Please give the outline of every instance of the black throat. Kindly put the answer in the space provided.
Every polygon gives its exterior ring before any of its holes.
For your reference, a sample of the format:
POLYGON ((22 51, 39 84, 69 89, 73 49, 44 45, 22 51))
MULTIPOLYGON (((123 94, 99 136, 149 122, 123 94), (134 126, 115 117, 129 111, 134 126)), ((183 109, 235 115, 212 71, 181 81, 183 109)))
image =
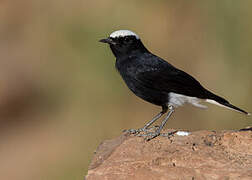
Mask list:
POLYGON ((132 54, 138 53, 142 53, 149 52, 145 47, 141 41, 142 40, 138 39, 134 41, 135 42, 129 45, 125 44, 118 44, 112 45, 111 43, 110 47, 115 57, 118 58, 127 57, 131 55, 132 54))

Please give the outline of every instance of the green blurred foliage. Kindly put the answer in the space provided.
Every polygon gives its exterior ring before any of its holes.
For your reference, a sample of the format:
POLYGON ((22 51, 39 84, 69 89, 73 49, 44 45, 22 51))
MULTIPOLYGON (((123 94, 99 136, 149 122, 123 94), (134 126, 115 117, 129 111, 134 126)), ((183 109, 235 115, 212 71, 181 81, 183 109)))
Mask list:
MULTIPOLYGON (((115 59, 107 46, 98 42, 99 39, 106 37, 112 32, 119 29, 130 29, 139 34, 142 40, 149 50, 196 77, 208 89, 228 99, 232 103, 247 110, 252 110, 251 96, 252 86, 252 46, 251 1, 247 0, 241 1, 188 1, 184 0, 178 1, 132 1, 119 1, 114 0, 100 1, 96 0, 50 1, 7 1, 1 2, 0 11, 0 54, 1 58, 0 87, 0 118, 1 126, 0 161, 0 179, 83 179, 95 149, 103 140, 119 136, 124 129, 141 127, 161 109, 136 97, 129 91, 114 67, 115 59)), ((178 108, 167 124, 166 128, 172 128, 189 130, 212 129, 238 129, 251 125, 251 119, 241 114, 210 105, 207 111, 188 106, 178 108)))

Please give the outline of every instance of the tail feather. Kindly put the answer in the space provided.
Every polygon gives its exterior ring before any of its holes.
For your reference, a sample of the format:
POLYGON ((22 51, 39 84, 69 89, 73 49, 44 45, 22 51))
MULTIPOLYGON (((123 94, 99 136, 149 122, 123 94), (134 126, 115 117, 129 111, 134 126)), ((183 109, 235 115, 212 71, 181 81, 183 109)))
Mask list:
POLYGON ((243 113, 247 115, 251 115, 251 114, 231 104, 226 100, 225 99, 214 94, 210 92, 208 92, 209 98, 206 99, 206 102, 210 103, 223 107, 233 110, 238 112, 243 113))
POLYGON ((227 103, 223 104, 223 105, 235 110, 239 112, 243 113, 247 115, 249 115, 251 114, 247 112, 229 103, 227 103))

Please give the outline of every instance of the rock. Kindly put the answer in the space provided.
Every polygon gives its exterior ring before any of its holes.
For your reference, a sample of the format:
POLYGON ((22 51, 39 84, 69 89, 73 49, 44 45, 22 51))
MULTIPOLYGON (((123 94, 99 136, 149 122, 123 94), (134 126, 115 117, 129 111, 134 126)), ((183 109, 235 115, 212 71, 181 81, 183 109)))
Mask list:
POLYGON ((212 131, 200 131, 192 132, 187 136, 180 136, 176 134, 170 138, 164 137, 159 137, 147 142, 142 137, 138 137, 124 133, 119 137, 112 140, 107 140, 100 144, 89 167, 88 173, 85 180, 102 180, 107 179, 111 180, 130 179, 146 180, 151 179, 175 180, 180 179, 200 180, 203 179, 235 179, 252 179, 252 132, 250 127, 239 131, 222 131, 218 132, 212 131))

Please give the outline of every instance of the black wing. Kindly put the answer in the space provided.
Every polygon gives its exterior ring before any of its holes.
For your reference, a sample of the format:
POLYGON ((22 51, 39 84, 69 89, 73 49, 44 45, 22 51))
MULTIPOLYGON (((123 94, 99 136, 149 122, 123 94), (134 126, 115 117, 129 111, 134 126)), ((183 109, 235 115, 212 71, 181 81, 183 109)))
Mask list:
POLYGON ((194 78, 185 72, 176 68, 162 59, 156 56, 152 55, 152 58, 150 55, 141 60, 144 61, 144 68, 139 68, 141 69, 137 71, 136 80, 144 86, 148 88, 152 88, 156 90, 169 93, 170 92, 181 94, 193 97, 197 97, 203 99, 211 99, 227 107, 243 113, 249 115, 249 113, 229 103, 228 101, 221 97, 216 95, 213 93, 207 90, 194 78))
POLYGON ((136 76, 136 80, 146 87, 155 89, 156 90, 169 93, 170 92, 186 95, 188 96, 201 98, 203 99, 208 98, 208 91, 194 78, 185 72, 176 68, 170 64, 160 58, 156 56, 152 55, 152 57, 144 58, 142 62, 142 64, 144 60, 144 64, 143 68, 138 70, 136 76), (148 69, 147 71, 145 70, 148 69))

